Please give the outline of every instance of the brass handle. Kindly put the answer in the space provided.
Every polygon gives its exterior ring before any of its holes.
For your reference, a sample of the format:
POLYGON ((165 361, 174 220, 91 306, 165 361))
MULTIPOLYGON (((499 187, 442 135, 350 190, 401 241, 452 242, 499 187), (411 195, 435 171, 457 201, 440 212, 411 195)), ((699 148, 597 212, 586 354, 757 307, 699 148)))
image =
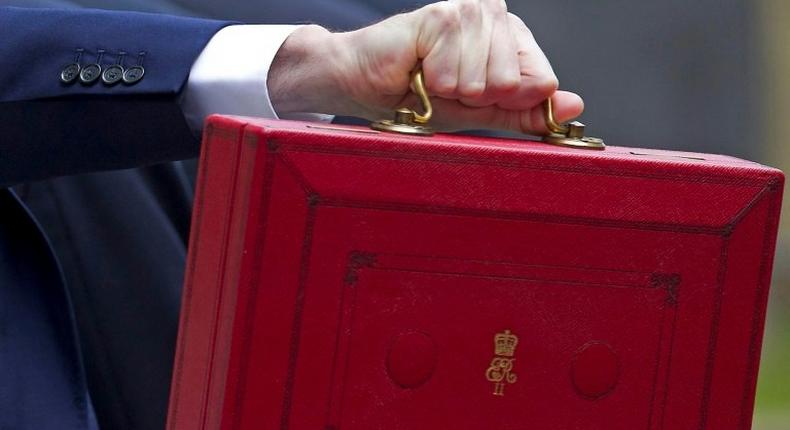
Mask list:
POLYGON ((580 148, 601 150, 605 149, 605 145, 602 139, 594 137, 584 136, 585 125, 577 121, 566 124, 558 124, 555 118, 551 96, 544 101, 544 117, 549 134, 543 137, 544 142, 556 145, 580 148))
POLYGON ((433 129, 427 125, 433 114, 433 108, 424 84, 424 77, 421 69, 417 69, 412 75, 411 80, 412 91, 418 96, 423 107, 424 113, 420 114, 414 110, 404 107, 397 109, 393 120, 386 119, 373 122, 370 127, 375 130, 408 134, 429 136, 433 134, 433 129))
POLYGON ((417 69, 412 75, 412 84, 413 90, 419 98, 425 113, 421 115, 411 109, 414 115, 414 122, 421 124, 427 124, 433 115, 433 108, 428 95, 424 82, 424 77, 422 69, 417 69))
MULTIPOLYGON (((375 130, 415 135, 429 136, 433 134, 433 130, 428 124, 433 114, 433 108, 424 83, 423 71, 419 68, 411 75, 411 89, 419 97, 424 113, 420 114, 414 110, 404 107, 397 109, 392 120, 386 119, 373 122, 370 127, 375 130)), ((557 145, 589 149, 605 149, 604 141, 598 138, 584 136, 584 124, 575 121, 568 124, 559 124, 555 119, 551 97, 544 101, 544 111, 546 126, 551 133, 543 138, 544 142, 557 145)))
POLYGON ((567 134, 570 128, 566 125, 562 125, 556 122, 553 109, 553 105, 551 96, 544 101, 544 110, 546 126, 551 133, 562 134, 567 134))

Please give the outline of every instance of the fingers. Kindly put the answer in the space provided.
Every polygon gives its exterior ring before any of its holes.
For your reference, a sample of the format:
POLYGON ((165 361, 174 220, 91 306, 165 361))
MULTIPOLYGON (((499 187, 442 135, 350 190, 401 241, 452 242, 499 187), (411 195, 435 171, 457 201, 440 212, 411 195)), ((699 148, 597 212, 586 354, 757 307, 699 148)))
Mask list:
POLYGON ((418 41, 418 54, 422 59, 429 93, 445 98, 458 99, 462 104, 472 107, 495 105, 507 110, 527 110, 540 103, 556 91, 558 82, 549 62, 530 31, 521 19, 508 12, 504 0, 454 0, 432 4, 425 8, 424 29, 418 41))
POLYGON ((417 11, 422 17, 421 31, 417 39, 417 52, 422 61, 428 88, 432 94, 447 98, 461 99, 470 105, 477 106, 493 104, 503 97, 512 93, 521 83, 517 41, 512 33, 505 0, 452 0, 431 4, 417 11))
MULTIPOLYGON (((370 46, 385 45, 389 48, 365 60, 368 69, 381 70, 406 77, 417 62, 421 61, 427 89, 432 96, 435 108, 435 125, 443 129, 467 129, 478 128, 503 129, 534 134, 546 134, 542 102, 549 97, 553 97, 557 121, 566 121, 581 114, 584 104, 579 96, 569 92, 557 92, 558 82, 549 62, 530 31, 521 19, 508 12, 504 0, 451 0, 432 4, 402 16, 401 21, 390 20, 378 25, 382 30, 369 38, 370 46), (413 29, 395 46, 389 33, 399 33, 404 28, 413 29)), ((397 106, 417 106, 416 99, 407 88, 399 85, 397 106)), ((388 101, 383 107, 392 107, 388 101)))
MULTIPOLYGON (((431 124, 443 130, 494 129, 505 130, 536 135, 544 135, 548 133, 545 122, 545 114, 542 103, 523 111, 501 109, 496 105, 481 107, 469 107, 452 100, 433 98, 435 114, 431 124)), ((574 93, 563 91, 557 91, 552 97, 554 107, 555 119, 560 122, 566 122, 577 117, 582 113, 584 106, 581 97, 574 93)))
POLYGON ((459 81, 459 67, 461 59, 461 51, 462 47, 461 40, 458 36, 461 32, 461 18, 458 8, 448 2, 439 2, 429 6, 428 18, 434 26, 438 27, 442 31, 427 31, 423 33, 424 40, 418 40, 418 47, 431 47, 424 52, 418 52, 418 56, 423 58, 422 66, 427 88, 430 94, 442 97, 451 98, 456 95, 459 81))
POLYGON ((517 52, 520 75, 520 83, 518 88, 499 100, 496 104, 503 109, 516 110, 523 110, 532 108, 556 92, 559 85, 557 78, 547 58, 529 30, 522 20, 513 14, 509 14, 508 19, 511 32, 517 45, 517 52))
POLYGON ((509 15, 504 0, 493 0, 485 3, 487 9, 494 18, 494 24, 491 36, 491 43, 487 68, 487 81, 486 92, 497 94, 508 94, 517 88, 520 82, 520 72, 519 59, 512 54, 517 51, 517 45, 509 24, 509 15))
MULTIPOLYGON (((504 0, 486 0, 480 2, 481 8, 484 15, 490 17, 492 24, 489 33, 481 36, 485 38, 478 43, 488 43, 488 53, 485 66, 486 78, 484 90, 481 94, 474 96, 462 94, 461 102, 469 106, 485 106, 493 104, 510 94, 517 89, 520 83, 520 76, 516 42, 510 30, 507 8, 504 0)), ((465 46, 463 52, 467 55, 463 59, 477 54, 465 46)))
POLYGON ((487 71, 491 37, 493 26, 493 18, 487 5, 490 0, 452 0, 457 6, 461 21, 461 39, 462 43, 461 60, 459 67, 459 81, 458 92, 461 97, 479 97, 486 91, 487 71))

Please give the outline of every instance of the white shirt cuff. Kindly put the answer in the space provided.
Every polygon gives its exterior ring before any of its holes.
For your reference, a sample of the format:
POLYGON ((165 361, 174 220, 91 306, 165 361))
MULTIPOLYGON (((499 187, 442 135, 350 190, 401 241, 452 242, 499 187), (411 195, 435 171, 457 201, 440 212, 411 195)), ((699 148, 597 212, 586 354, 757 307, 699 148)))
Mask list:
MULTIPOLYGON (((267 85, 268 72, 276 54, 289 35, 300 26, 294 25, 232 25, 222 29, 213 36, 193 65, 181 99, 181 106, 188 123, 194 132, 202 130, 204 119, 214 113, 280 119, 271 103, 267 85)), ((283 119, 295 119, 330 122, 333 115, 302 113, 283 115, 283 119)))

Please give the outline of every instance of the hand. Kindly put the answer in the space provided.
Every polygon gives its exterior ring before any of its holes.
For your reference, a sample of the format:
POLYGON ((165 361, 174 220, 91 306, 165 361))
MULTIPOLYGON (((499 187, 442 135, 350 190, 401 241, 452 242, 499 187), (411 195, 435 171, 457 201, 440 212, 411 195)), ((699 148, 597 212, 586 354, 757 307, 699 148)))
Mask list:
POLYGON ((278 112, 319 112, 356 116, 371 119, 389 118, 394 109, 404 106, 419 108, 419 102, 410 89, 410 73, 421 64, 435 110, 432 126, 447 130, 481 128, 510 130, 535 134, 546 134, 542 102, 551 96, 558 121, 566 121, 581 114, 584 104, 578 95, 558 90, 558 81, 548 61, 523 21, 507 11, 504 0, 451 0, 428 5, 415 11, 394 16, 377 24, 348 33, 331 33, 317 26, 303 27, 293 33, 278 52, 269 74, 269 89, 273 104, 278 112))

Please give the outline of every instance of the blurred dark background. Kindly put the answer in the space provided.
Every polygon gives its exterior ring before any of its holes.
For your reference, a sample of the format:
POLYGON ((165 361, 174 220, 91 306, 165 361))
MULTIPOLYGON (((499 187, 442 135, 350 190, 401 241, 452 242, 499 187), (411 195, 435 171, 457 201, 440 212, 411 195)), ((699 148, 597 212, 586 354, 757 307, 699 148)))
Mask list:
MULTIPOLYGON (((785 126, 790 117, 790 3, 786 0, 658 0, 511 0, 508 6, 530 26, 552 62, 563 88, 581 93, 588 107, 582 119, 589 126, 590 134, 603 136, 610 145, 672 149, 729 154, 790 171, 790 146, 785 126)), ((160 12, 262 23, 318 22, 339 30, 358 27, 392 13, 416 7, 427 2, 388 0, 258 1, 240 0, 39 0, 0 0, 0 4, 53 7, 90 7, 160 12)), ((760 378, 755 426, 756 430, 790 429, 790 246, 790 205, 786 204, 777 253, 760 378)))

